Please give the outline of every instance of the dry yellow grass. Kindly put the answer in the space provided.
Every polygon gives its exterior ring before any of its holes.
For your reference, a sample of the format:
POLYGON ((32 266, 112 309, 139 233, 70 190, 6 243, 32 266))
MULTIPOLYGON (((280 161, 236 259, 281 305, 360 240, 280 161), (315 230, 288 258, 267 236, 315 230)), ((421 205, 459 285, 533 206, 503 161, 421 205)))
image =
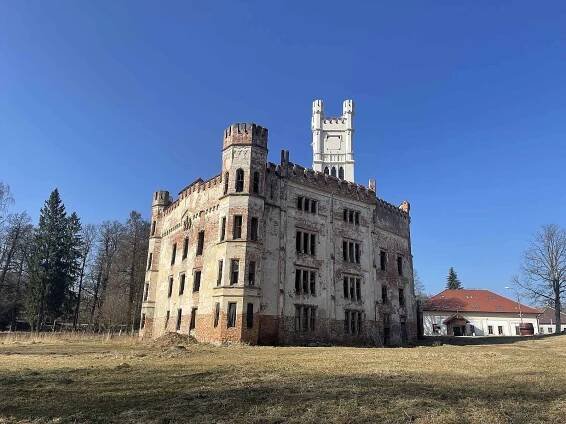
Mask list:
POLYGON ((566 335, 504 345, 422 347, 406 349, 318 348, 290 348, 190 345, 183 349, 165 349, 129 338, 109 339, 101 338, 0 340, 0 422, 118 422, 122 423, 225 422, 270 423, 287 422, 482 423, 566 423, 566 335))

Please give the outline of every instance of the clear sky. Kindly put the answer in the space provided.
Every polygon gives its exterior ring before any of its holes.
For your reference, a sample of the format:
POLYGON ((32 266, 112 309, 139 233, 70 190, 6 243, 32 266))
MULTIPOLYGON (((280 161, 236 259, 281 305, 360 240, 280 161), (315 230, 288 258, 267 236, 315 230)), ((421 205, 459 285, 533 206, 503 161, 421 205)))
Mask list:
POLYGON ((278 162, 280 149, 288 148, 292 161, 311 167, 310 126, 311 100, 324 99, 328 114, 340 114, 342 99, 353 98, 356 104, 354 144, 357 182, 365 184, 370 177, 376 177, 379 196, 392 203, 411 201, 414 264, 429 293, 441 290, 449 267, 454 266, 467 288, 491 288, 504 294, 530 238, 543 223, 566 225, 566 2, 497 1, 264 2, 0 1, 0 179, 10 185, 16 200, 15 209, 26 209, 34 219, 53 187, 58 187, 69 210, 76 210, 86 223, 126 218, 129 210, 136 209, 148 216, 152 191, 165 188, 175 193, 199 176, 206 178, 219 173, 222 130, 232 122, 253 121, 269 128, 270 161, 278 162))

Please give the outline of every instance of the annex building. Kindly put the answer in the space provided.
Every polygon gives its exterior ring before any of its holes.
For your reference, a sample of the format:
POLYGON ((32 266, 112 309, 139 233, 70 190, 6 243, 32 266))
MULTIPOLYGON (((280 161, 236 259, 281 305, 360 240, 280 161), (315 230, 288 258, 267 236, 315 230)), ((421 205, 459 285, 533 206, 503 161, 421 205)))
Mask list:
POLYGON ((252 123, 231 124, 223 133, 219 174, 207 180, 197 179, 181 191, 175 200, 167 191, 154 192, 152 199, 152 221, 140 333, 143 337, 157 337, 167 332, 190 334, 202 342, 242 342, 254 344, 302 344, 315 343, 395 345, 409 342, 417 337, 417 322, 410 235, 409 202, 396 206, 377 198, 374 181, 367 187, 354 183, 353 119, 355 106, 351 100, 344 101, 342 116, 325 117, 322 100, 313 102, 312 123, 313 167, 309 169, 291 162, 288 151, 282 151, 279 164, 268 163, 268 129, 252 123))
POLYGON ((521 336, 521 326, 527 326, 532 330, 532 334, 538 334, 538 316, 542 313, 538 310, 485 289, 447 289, 427 300, 423 307, 423 324, 425 336, 521 336))

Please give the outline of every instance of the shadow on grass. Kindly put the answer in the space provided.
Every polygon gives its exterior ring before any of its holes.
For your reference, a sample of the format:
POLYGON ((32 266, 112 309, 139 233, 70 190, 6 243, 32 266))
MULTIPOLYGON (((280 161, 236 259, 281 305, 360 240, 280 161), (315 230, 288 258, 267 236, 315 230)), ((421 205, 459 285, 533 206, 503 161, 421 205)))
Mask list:
POLYGON ((185 370, 181 367, 168 367, 155 370, 137 366, 129 368, 75 369, 61 373, 30 371, 0 373, 0 416, 10 420, 45 420, 57 419, 61 422, 262 422, 411 422, 428 417, 451 413, 458 420, 445 422, 505 422, 522 423, 554 421, 541 406, 559 398, 566 402, 566 386, 557 381, 542 387, 543 373, 535 371, 526 376, 519 373, 506 376, 504 381, 494 378, 464 377, 450 372, 430 374, 388 373, 349 375, 328 374, 287 370, 255 369, 252 363, 249 370, 233 367, 218 367, 203 371, 185 370), (466 419, 471 409, 480 412, 478 421, 466 419))

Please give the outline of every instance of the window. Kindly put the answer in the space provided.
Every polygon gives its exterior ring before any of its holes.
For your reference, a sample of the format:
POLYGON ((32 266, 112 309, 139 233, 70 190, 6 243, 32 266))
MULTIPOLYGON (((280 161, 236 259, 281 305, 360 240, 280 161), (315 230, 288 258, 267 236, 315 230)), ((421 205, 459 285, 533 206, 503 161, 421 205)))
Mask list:
POLYGON ((221 222, 220 239, 220 241, 224 241, 225 237, 226 225, 226 217, 222 217, 221 222))
POLYGON ((336 168, 333 166, 331 169, 331 176, 336 177, 336 168))
POLYGON ((170 317, 170 312, 169 310, 167 311, 166 312, 165 325, 165 329, 167 329, 170 317))
POLYGON ((228 328, 233 327, 235 327, 236 323, 236 303, 234 303, 230 302, 229 304, 228 302, 228 313, 227 326, 228 328))
POLYGON ((295 305, 295 332, 310 332, 315 331, 316 321, 316 307, 308 305, 295 305))
POLYGON ((438 324, 432 324, 432 330, 433 334, 440 334, 441 330, 441 326, 438 324))
POLYGON ((324 169, 324 173, 325 175, 329 175, 329 171, 328 167, 325 167, 324 169))
POLYGON ((295 293, 299 295, 309 295, 316 296, 316 271, 312 270, 297 268, 295 271, 295 293))
POLYGON ((400 256, 398 256, 397 260, 397 264, 398 274, 399 276, 403 276, 403 258, 400 256))
POLYGON ((515 333, 516 335, 520 335, 520 328, 519 326, 515 326, 515 333))
POLYGON ((192 308, 191 309, 191 313, 189 327, 189 331, 190 331, 196 328, 196 321, 197 309, 199 309, 194 307, 192 308))
POLYGON ((405 297, 404 290, 403 288, 399 288, 398 292, 399 300, 399 305, 401 306, 405 306, 405 297))
POLYGON ((344 209, 343 212, 343 220, 346 222, 351 223, 355 225, 359 225, 360 223, 360 212, 358 211, 353 210, 349 209, 344 209))
POLYGON ((343 167, 339 167, 338 175, 339 179, 344 179, 344 171, 343 167))
POLYGON ((143 313, 141 318, 140 329, 144 329, 145 325, 146 317, 146 315, 147 314, 143 313))
POLYGON ((362 328, 362 312, 353 310, 345 310, 344 331, 346 334, 357 335, 361 334, 362 328))
POLYGON ((247 328, 252 328, 253 326, 253 303, 249 303, 247 304, 246 319, 246 324, 247 328))
POLYGON ((244 172, 242 168, 236 170, 236 174, 235 189, 236 192, 242 192, 244 188, 244 172))
POLYGON ((183 249, 182 260, 186 259, 188 255, 189 239, 187 236, 184 240, 183 249))
POLYGON ((343 241, 342 244, 343 256, 343 260, 347 262, 360 264, 361 259, 361 253, 360 244, 356 242, 348 241, 343 241))
POLYGON ((213 322, 214 327, 217 327, 218 325, 220 314, 220 303, 217 302, 215 305, 214 324, 213 322))
POLYGON ((309 233, 301 231, 296 231, 296 245, 297 253, 303 253, 314 256, 316 251, 316 235, 312 233, 309 233))
POLYGON ((274 181, 273 180, 270 186, 270 199, 274 199, 274 195, 276 190, 276 182, 274 181))
POLYGON ((179 308, 177 312, 176 330, 177 331, 179 331, 181 327, 182 313, 182 309, 179 308))
POLYGON ((200 231, 198 234, 197 249, 196 255, 198 256, 203 254, 204 242, 205 233, 204 231, 200 231))
POLYGON ((174 243, 172 248, 171 265, 173 265, 175 263, 176 255, 177 244, 175 243, 174 243))
POLYGON ((254 217, 251 218, 250 233, 250 239, 253 241, 257 241, 258 239, 258 218, 254 217))
POLYGON ((382 249, 380 252, 380 269, 383 271, 387 270, 386 269, 386 259, 387 259, 385 250, 384 252, 382 249))
POLYGON ((147 282, 145 284, 144 291, 143 300, 146 301, 148 300, 150 284, 151 283, 147 282))
POLYGON ((170 298, 172 294, 173 284, 173 278, 171 275, 168 280, 168 297, 170 298))
POLYGON ((255 171, 253 174, 253 180, 252 189, 253 193, 259 193, 259 172, 255 171))
POLYGON ((217 283, 217 286, 220 286, 222 282, 223 266, 223 260, 219 260, 218 263, 217 283))
POLYGON ((155 235, 156 225, 156 221, 154 221, 156 220, 152 221, 151 230, 151 236, 154 236, 155 235))
POLYGON ((344 298, 353 301, 361 301, 361 279, 358 277, 348 276, 344 276, 343 281, 343 286, 344 298))
POLYGON ((297 208, 298 210, 314 214, 316 214, 318 201, 313 199, 304 197, 302 196, 298 196, 297 201, 297 208))
POLYGON ((489 335, 493 335, 493 326, 489 325, 488 326, 488 333, 489 335))
POLYGON ((229 172, 225 172, 224 177, 224 191, 223 189, 224 194, 227 194, 229 185, 229 172))
POLYGON ((148 271, 150 270, 152 266, 152 261, 153 255, 154 254, 150 253, 149 254, 147 265, 147 269, 148 271))
POLYGON ((200 288, 201 280, 201 271, 199 270, 195 271, 194 273, 193 292, 199 292, 200 288))
POLYGON ((498 333, 499 335, 503 335, 503 326, 498 326, 498 333))
POLYGON ((231 266, 230 281, 230 285, 235 285, 238 283, 239 271, 239 260, 237 259, 231 259, 231 266))
POLYGON ((255 284, 255 271, 256 265, 255 261, 250 261, 248 267, 248 285, 250 286, 254 286, 255 284))
POLYGON ((381 293, 382 303, 388 303, 388 296, 387 287, 384 285, 382 285, 381 289, 381 293))
POLYGON ((240 215, 235 215, 233 219, 233 239, 239 239, 241 238, 242 224, 242 216, 240 215))
POLYGON ((179 293, 179 295, 183 295, 185 286, 185 283, 186 277, 184 273, 180 275, 179 293))

